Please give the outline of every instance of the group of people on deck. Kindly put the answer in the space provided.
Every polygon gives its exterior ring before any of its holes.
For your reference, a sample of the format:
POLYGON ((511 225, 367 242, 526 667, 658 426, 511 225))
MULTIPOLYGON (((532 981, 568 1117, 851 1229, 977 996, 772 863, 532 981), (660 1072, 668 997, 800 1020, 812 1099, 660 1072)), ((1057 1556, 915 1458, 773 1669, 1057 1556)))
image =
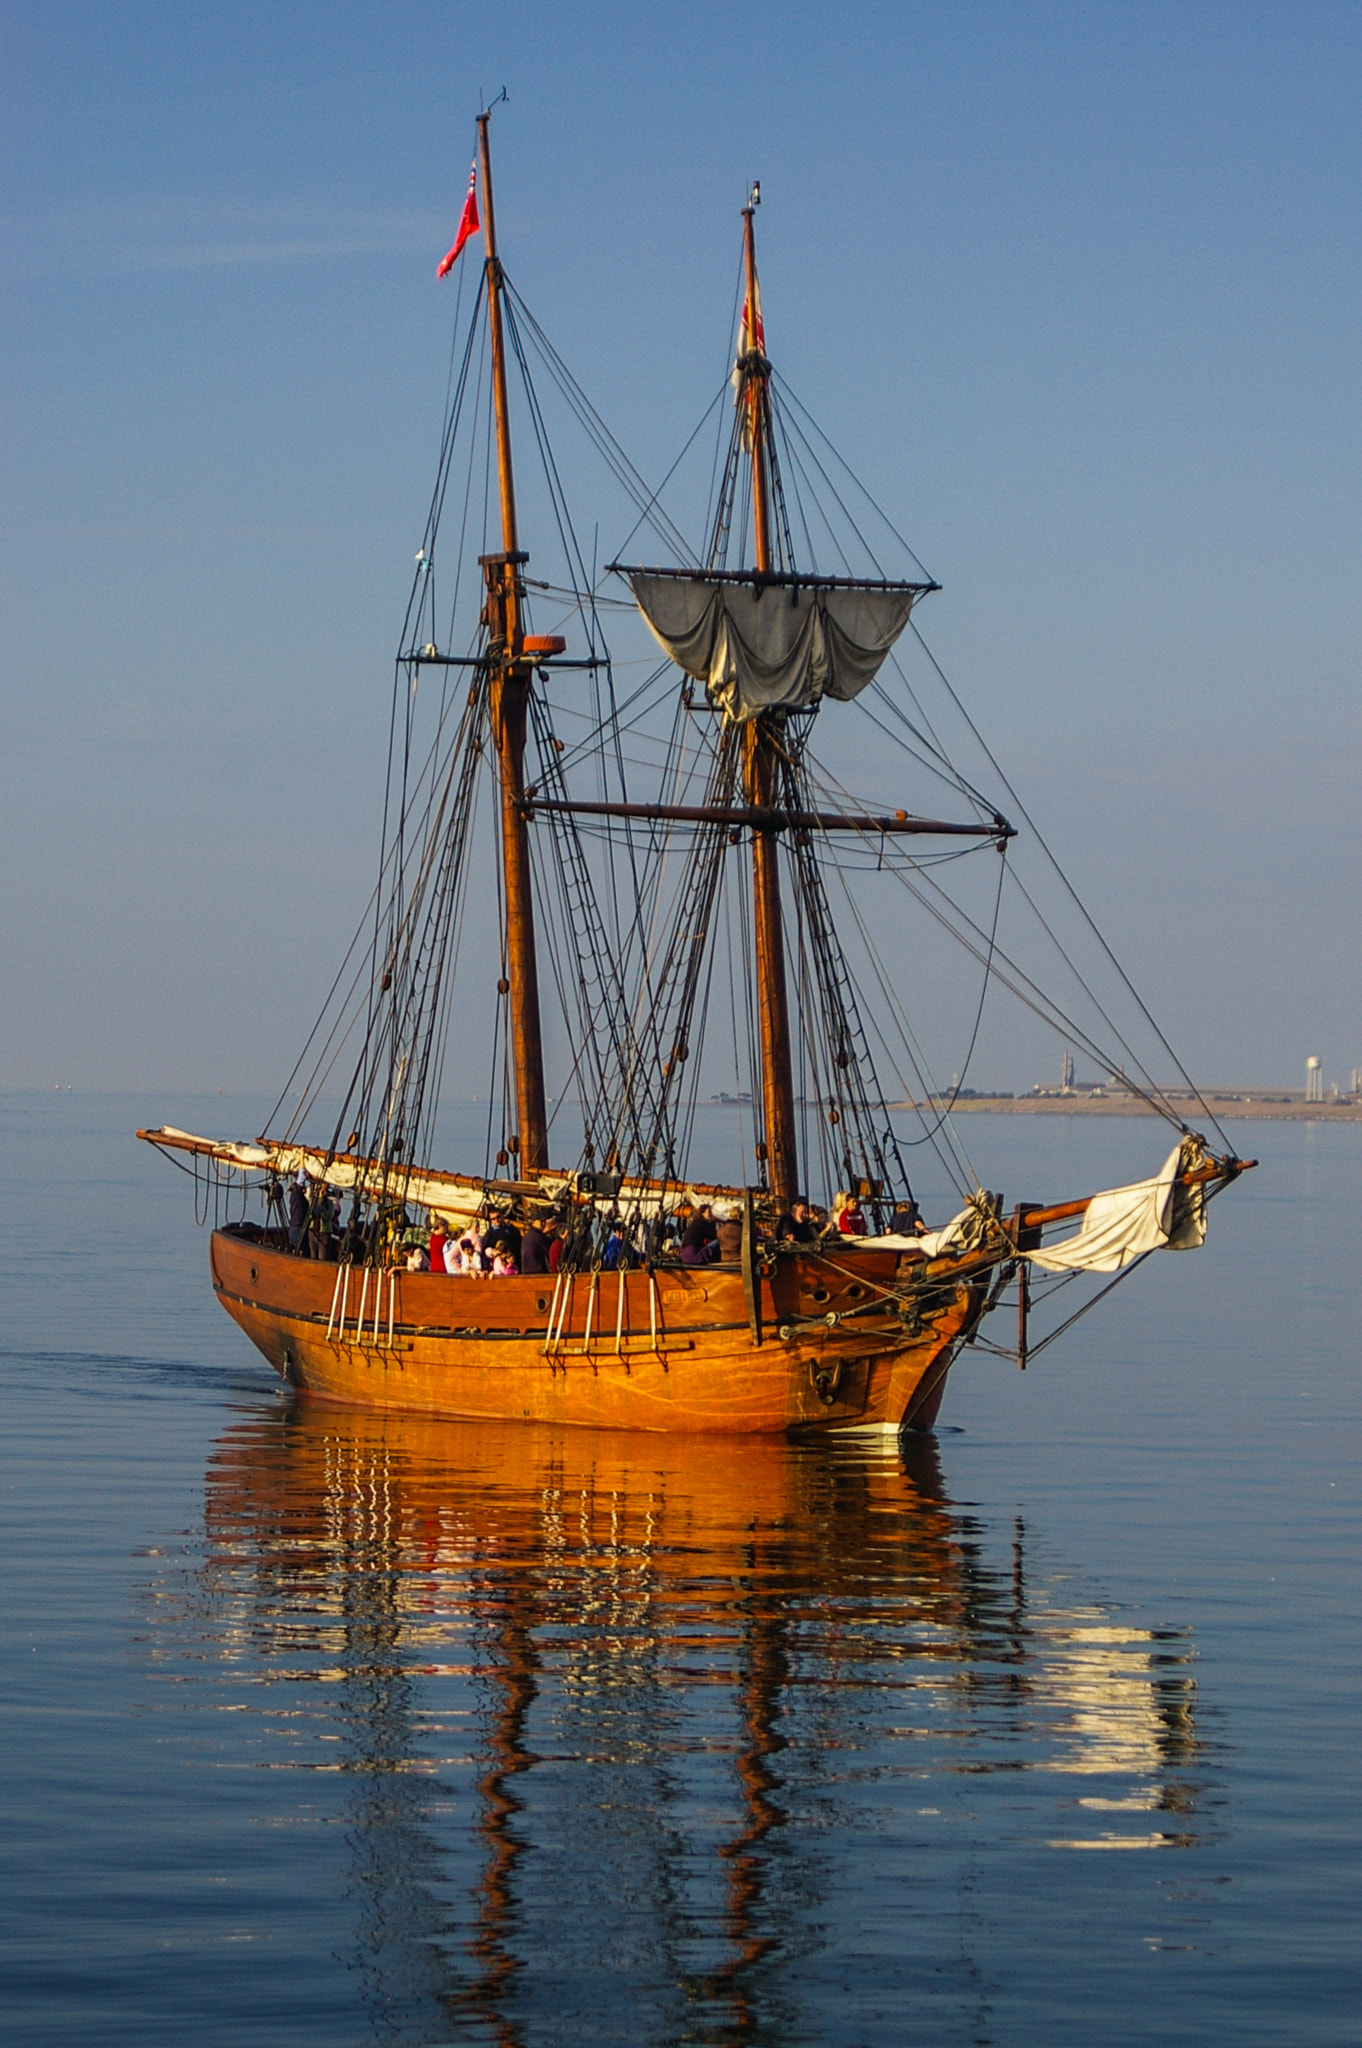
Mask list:
MULTIPOLYGON (((429 1232, 408 1226, 404 1211, 384 1257, 410 1271, 479 1277, 556 1275, 564 1252, 564 1216, 552 1210, 528 1209, 519 1223, 509 1206, 495 1203, 461 1230, 432 1211, 429 1232)), ((662 1219, 662 1256, 677 1258, 684 1265, 737 1264, 742 1256, 742 1211, 735 1201, 682 1202, 677 1212, 662 1219)), ((290 1248, 313 1259, 348 1256, 340 1230, 340 1198, 323 1184, 314 1188, 301 1171, 288 1194, 290 1248)), ((795 1246, 844 1237, 863 1238, 872 1233, 856 1195, 839 1190, 829 1211, 812 1204, 800 1194, 776 1220, 775 1242, 795 1246)), ((640 1265, 645 1259, 644 1241, 632 1242, 624 1223, 616 1222, 600 1255, 601 1265, 612 1270, 640 1265)), ((890 1237, 918 1237, 924 1228, 915 1202, 909 1200, 896 1209, 887 1230, 890 1237)))
MULTIPOLYGON (((812 1244, 832 1236, 862 1237, 872 1234, 857 1197, 845 1191, 837 1192, 830 1212, 811 1204, 804 1195, 796 1196, 777 1221, 774 1233, 777 1243, 812 1244)), ((741 1256, 742 1227, 737 1205, 700 1203, 679 1237, 679 1254, 682 1264, 735 1263, 741 1256)), ((917 1237, 924 1229, 916 1203, 910 1199, 894 1211, 887 1235, 917 1237)))
POLYGON ((459 1233, 449 1232, 433 1217, 428 1246, 415 1241, 407 1252, 407 1270, 441 1272, 478 1277, 503 1277, 519 1275, 551 1275, 557 1271, 563 1248, 562 1226, 557 1216, 530 1214, 523 1227, 516 1224, 509 1212, 493 1205, 488 1211, 483 1229, 475 1222, 459 1233))

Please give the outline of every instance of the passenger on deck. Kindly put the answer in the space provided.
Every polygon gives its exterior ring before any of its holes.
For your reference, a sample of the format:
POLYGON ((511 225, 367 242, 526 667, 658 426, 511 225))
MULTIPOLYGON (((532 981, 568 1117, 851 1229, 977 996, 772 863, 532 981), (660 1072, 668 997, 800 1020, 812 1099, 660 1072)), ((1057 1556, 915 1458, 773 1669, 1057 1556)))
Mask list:
POLYGON ((562 1224, 557 1217, 549 1217, 544 1224, 544 1232, 547 1242, 548 1273, 556 1275, 560 1267, 564 1245, 562 1224))
POLYGON ((741 1258, 743 1228, 740 1214, 734 1204, 724 1204, 715 1210, 717 1238, 714 1257, 721 1263, 738 1263, 741 1258))
POLYGON ((288 1203, 288 1219, 290 1249, 298 1250, 307 1228, 309 1201, 307 1176, 300 1167, 290 1188, 288 1203))
POLYGON ((796 1243, 812 1243, 816 1241, 818 1232, 811 1218, 807 1198, 801 1195, 795 1197, 789 1210, 778 1218, 775 1230, 777 1241, 792 1241, 796 1243))
POLYGON ((681 1262, 691 1266, 712 1263, 718 1256, 718 1232, 710 1205, 701 1203, 682 1234, 680 1249, 681 1262))
POLYGON ((681 1202, 673 1215, 663 1218, 662 1229, 662 1247, 665 1257, 675 1257, 679 1255, 680 1244, 686 1230, 696 1214, 690 1203, 681 1202))
POLYGON ((602 1255, 602 1267, 607 1270, 631 1270, 640 1263, 638 1249, 628 1238, 623 1224, 617 1221, 613 1224, 602 1255))
POLYGON ((335 1233, 339 1219, 340 1199, 322 1183, 319 1194, 313 1198, 307 1236, 309 1255, 316 1260, 327 1260, 335 1258, 338 1250, 335 1233))
POLYGON ((844 1235, 853 1236, 863 1236, 867 1234, 867 1223, 856 1197, 845 1191, 838 1191, 834 1199, 829 1227, 844 1235))
POLYGON ((889 1224, 887 1234, 912 1237, 924 1234, 925 1228, 918 1205, 912 1197, 908 1196, 896 1207, 889 1224))
POLYGON ((522 1234, 519 1268, 523 1274, 546 1275, 551 1271, 549 1259, 550 1243, 543 1227, 542 1219, 531 1213, 522 1234))
POLYGON ((414 1244, 409 1248, 406 1259, 406 1270, 414 1272, 426 1271, 430 1269, 430 1259, 427 1250, 419 1244, 414 1244))
POLYGON ((444 1255, 447 1235, 443 1222, 432 1216, 429 1243, 429 1267, 432 1272, 441 1273, 446 1270, 444 1255))
POLYGON ((504 1277, 518 1275, 519 1267, 515 1258, 499 1251, 493 1257, 491 1272, 493 1277, 504 1277))
POLYGON ((446 1241, 444 1255, 447 1272, 481 1276, 489 1267, 482 1235, 471 1225, 458 1239, 446 1241))
POLYGON ((488 1226, 482 1238, 483 1250, 490 1255, 500 1252, 518 1262, 521 1251, 521 1232, 510 1219, 508 1213, 493 1205, 488 1212, 488 1226))

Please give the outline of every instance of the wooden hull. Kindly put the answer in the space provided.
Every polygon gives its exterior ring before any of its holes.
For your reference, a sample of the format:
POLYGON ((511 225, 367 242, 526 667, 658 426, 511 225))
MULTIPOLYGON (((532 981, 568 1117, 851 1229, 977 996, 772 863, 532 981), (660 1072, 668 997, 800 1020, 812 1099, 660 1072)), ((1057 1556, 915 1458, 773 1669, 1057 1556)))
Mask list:
POLYGON ((898 1254, 866 1247, 785 1257, 749 1302, 740 1270, 716 1267, 549 1278, 481 1278, 400 1272, 379 1276, 303 1259, 227 1230, 211 1236, 213 1284, 223 1307, 288 1383, 324 1398, 454 1418, 725 1435, 931 1426, 938 1412, 951 1359, 983 1310, 983 1279, 950 1281, 934 1292, 911 1335, 887 1295, 898 1270, 898 1254))

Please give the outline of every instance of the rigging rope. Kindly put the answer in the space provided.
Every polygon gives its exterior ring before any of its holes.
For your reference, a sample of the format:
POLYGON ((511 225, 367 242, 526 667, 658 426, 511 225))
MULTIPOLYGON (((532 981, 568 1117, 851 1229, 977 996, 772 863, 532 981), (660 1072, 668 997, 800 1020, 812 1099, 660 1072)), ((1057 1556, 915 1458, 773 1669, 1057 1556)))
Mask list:
POLYGON ((1233 1149, 1214 1114, 1183 1066, 1078 895, 1076 890, 970 717, 914 621, 910 620, 910 626, 931 665, 985 756, 1088 927, 1183 1081, 1216 1132, 1227 1153, 1233 1149))
MULTIPOLYGON (((439 462, 394 673, 378 881, 328 998, 269 1121, 306 1076, 287 1128, 298 1131, 359 1032, 362 1040, 330 1144, 333 1155, 351 1121, 390 1168, 395 1194, 430 1147, 455 1010, 455 971, 471 887, 481 790, 499 787, 488 735, 488 676, 482 631, 469 638, 470 691, 460 706, 455 665, 443 668, 434 739, 423 754, 416 735, 423 638, 435 639, 436 548, 459 450, 467 443, 455 570, 445 646, 453 648, 481 468, 483 539, 491 530, 494 438, 489 404, 478 405, 487 350, 480 284, 460 354, 458 320, 450 354, 439 462)), ((977 922, 933 875, 981 846, 909 855, 883 836, 855 835, 840 852, 827 832, 794 831, 785 840, 787 946, 795 961, 802 1154, 811 1165, 811 1138, 829 1183, 868 1184, 872 1209, 912 1194, 901 1148, 929 1144, 952 1181, 979 1185, 950 1119, 977 1051, 988 993, 995 981, 1092 1058, 1108 1056, 998 944, 1007 859, 1003 857, 988 923, 977 922), (937 1091, 847 877, 872 866, 911 896, 984 970, 968 1048, 948 1098, 937 1091), (882 1016, 898 1032, 919 1092, 938 1100, 917 1138, 899 1140, 876 1068, 881 1058, 903 1083, 882 1016), (836 874, 873 981, 833 914, 827 879, 836 874), (862 984, 885 995, 884 1009, 863 999, 862 984)), ((569 810, 539 811, 531 845, 534 901, 580 1098, 588 1155, 683 1186, 695 1135, 720 938, 725 938, 734 1077, 740 1081, 744 1030, 754 1145, 768 1142, 759 1069, 759 991, 751 974, 752 910, 735 830, 661 819, 588 821, 569 810)), ((716 566, 746 562, 753 478, 743 458, 743 407, 725 421, 722 384, 657 492, 649 490, 509 282, 504 321, 567 581, 528 585, 581 619, 592 654, 584 719, 587 735, 569 749, 557 736, 547 694, 531 684, 528 720, 539 763, 532 795, 568 804, 570 772, 591 763, 600 799, 628 801, 628 771, 654 747, 659 797, 677 806, 698 789, 711 809, 736 808, 741 784, 740 737, 685 680, 665 733, 658 729, 674 671, 657 661, 621 696, 601 629, 594 546, 588 571, 532 374, 533 355, 639 513, 629 539, 646 523, 687 566, 697 559, 659 500, 717 410, 707 558, 716 566)), ((825 494, 869 561, 883 574, 862 507, 822 454, 832 444, 786 384, 762 378, 756 394, 766 432, 776 566, 792 572, 796 524, 813 563, 815 537, 853 575, 853 559, 824 503, 825 494)), ((997 813, 952 762, 901 668, 912 715, 878 680, 861 706, 874 728, 987 822, 997 813)), ((777 782, 786 811, 808 814, 837 782, 809 751, 813 712, 779 719, 777 782)), ((491 1175, 498 1107, 502 1124, 497 1163, 516 1173, 514 1048, 500 992, 493 1017, 485 1173, 491 1175)), ((1131 1091, 1179 1121, 1015 871, 1024 903, 1137 1073, 1131 1091)), ((1147 1022, 1153 1022, 912 622, 931 667, 1147 1022)), ((859 495, 929 582, 926 570, 838 456, 859 495)), ((494 861, 497 919, 504 936, 502 873, 494 861)))

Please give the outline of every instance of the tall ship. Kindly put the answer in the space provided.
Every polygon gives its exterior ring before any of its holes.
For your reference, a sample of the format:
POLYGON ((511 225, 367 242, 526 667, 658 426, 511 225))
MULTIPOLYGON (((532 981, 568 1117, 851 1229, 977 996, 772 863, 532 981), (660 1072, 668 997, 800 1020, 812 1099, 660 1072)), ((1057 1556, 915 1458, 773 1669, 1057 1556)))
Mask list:
POLYGON ((960 1348, 981 1343, 1028 1363, 1036 1305, 1087 1274, 1108 1289, 1154 1251, 1199 1245, 1208 1202, 1250 1165, 1188 1124, 1214 1119, 1189 1085, 1174 1102, 1119 1035, 1103 1044, 1004 947, 999 917, 1017 825, 951 762, 897 678, 896 647, 935 584, 887 526, 899 559, 886 560, 842 468, 768 356, 755 250, 758 187, 743 210, 734 361, 715 404, 712 477, 702 545, 693 546, 639 476, 507 276, 498 249, 486 112, 458 240, 440 271, 457 270, 456 335, 437 474, 396 664, 378 880, 348 956, 266 1130, 251 1141, 148 1128, 137 1135, 189 1166, 215 1199, 211 1281, 224 1308, 286 1381, 319 1397, 455 1417, 736 1435, 932 1427, 960 1348), (1135 1185, 1006 1205, 950 1152, 951 1092, 931 1083, 910 1011, 913 954, 892 938, 911 902, 959 945, 967 972, 1011 996, 1173 1125, 1163 1168, 1135 1185), (635 529, 604 569, 573 521, 534 374, 536 362, 636 510, 635 529), (897 759, 939 794, 928 806, 865 801, 813 751, 821 726, 866 712, 876 768, 897 759), (481 1162, 447 1160, 448 1105, 467 1079, 475 1052, 489 1083, 481 1162), (928 1142, 951 1170, 960 1202, 932 1228, 920 1214, 906 1160, 928 1142), (621 665, 611 642, 643 622, 653 658, 621 665), (985 876, 974 898, 942 883, 966 865, 985 876), (526 442, 539 460, 531 495, 512 455, 526 442), (715 1100, 729 1110, 725 1148, 713 1142, 715 1100), (889 902, 890 945, 871 928, 889 902), (559 580, 539 573, 541 537, 559 580))

